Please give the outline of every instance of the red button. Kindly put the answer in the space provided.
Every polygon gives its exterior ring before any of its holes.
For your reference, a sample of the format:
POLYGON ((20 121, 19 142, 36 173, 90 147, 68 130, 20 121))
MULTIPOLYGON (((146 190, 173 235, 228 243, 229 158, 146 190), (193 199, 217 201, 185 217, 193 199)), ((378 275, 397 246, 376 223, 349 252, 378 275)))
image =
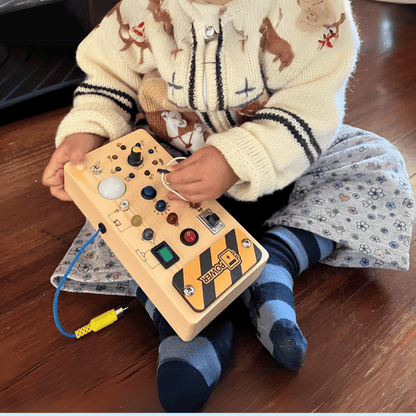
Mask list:
POLYGON ((186 242, 191 244, 192 243, 196 240, 196 236, 195 232, 191 231, 186 231, 184 235, 184 239, 186 242))
POLYGON ((199 237, 196 231, 192 229, 185 229, 181 234, 181 241, 186 245, 193 245, 197 242, 199 237))

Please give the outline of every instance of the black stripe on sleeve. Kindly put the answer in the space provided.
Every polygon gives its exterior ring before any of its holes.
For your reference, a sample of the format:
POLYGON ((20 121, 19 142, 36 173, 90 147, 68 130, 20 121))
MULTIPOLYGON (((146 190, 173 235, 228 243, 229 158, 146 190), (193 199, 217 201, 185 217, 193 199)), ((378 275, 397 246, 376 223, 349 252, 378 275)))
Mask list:
POLYGON ((133 122, 138 112, 137 104, 133 97, 122 91, 113 88, 103 87, 86 83, 82 83, 76 90, 74 94, 74 97, 85 95, 96 95, 104 97, 110 100, 120 107, 124 111, 129 114, 133 122), (121 100, 127 101, 128 105, 124 102, 121 100))
POLYGON ((295 139, 302 148, 310 164, 314 163, 314 156, 309 148, 307 143, 300 133, 292 123, 286 118, 282 116, 271 113, 257 113, 251 120, 267 120, 276 122, 281 124, 285 126, 295 139))
POLYGON ((315 149, 318 155, 322 155, 322 150, 320 146, 316 140, 309 125, 301 118, 297 115, 281 108, 273 108, 275 109, 285 113, 289 115, 295 119, 302 127, 309 137, 311 142, 315 149))

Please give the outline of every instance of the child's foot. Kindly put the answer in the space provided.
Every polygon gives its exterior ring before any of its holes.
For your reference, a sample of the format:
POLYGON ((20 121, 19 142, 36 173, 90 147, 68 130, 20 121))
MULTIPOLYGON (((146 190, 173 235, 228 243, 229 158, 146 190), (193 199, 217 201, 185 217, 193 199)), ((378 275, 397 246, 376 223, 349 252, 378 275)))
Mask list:
POLYGON ((250 287, 247 293, 244 294, 246 304, 249 308, 252 321, 258 338, 279 364, 292 371, 299 371, 303 364, 307 347, 307 342, 297 324, 292 291, 292 279, 289 273, 284 269, 277 270, 277 266, 266 264, 265 268, 257 282, 250 287), (281 282, 276 282, 278 278, 281 282))
POLYGON ((189 342, 182 341, 176 334, 171 334, 162 340, 159 350, 159 364, 157 372, 158 392, 160 400, 164 409, 169 412, 196 412, 202 409, 210 396, 220 377, 228 368, 231 360, 233 339, 233 326, 230 320, 224 320, 220 317, 203 330, 199 335, 189 342))
POLYGON ((211 323, 197 336, 189 342, 182 341, 155 307, 139 288, 137 292, 139 299, 153 320, 159 332, 161 343, 159 347, 159 363, 157 371, 157 384, 159 399, 165 411, 170 412, 196 412, 201 410, 205 405, 222 374, 228 369, 231 360, 233 341, 233 327, 232 322, 221 315, 211 323))
POLYGON ((276 227, 266 233, 262 241, 263 245, 270 254, 269 260, 257 281, 243 293, 242 298, 249 310, 252 321, 256 329, 258 338, 279 364, 292 371, 299 371, 305 360, 305 355, 307 347, 307 342, 297 324, 293 296, 293 279, 301 272, 315 263, 325 258, 333 252, 335 245, 332 241, 302 230, 276 227))

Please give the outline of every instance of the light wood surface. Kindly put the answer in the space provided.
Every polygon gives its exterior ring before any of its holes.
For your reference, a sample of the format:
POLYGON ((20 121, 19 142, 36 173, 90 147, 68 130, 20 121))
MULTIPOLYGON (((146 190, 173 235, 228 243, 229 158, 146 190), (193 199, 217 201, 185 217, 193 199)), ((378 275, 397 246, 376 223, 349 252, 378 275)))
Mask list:
MULTIPOLYGON (((78 328, 80 324, 120 304, 130 307, 123 319, 102 331, 71 341, 60 335, 53 322, 52 303, 55 290, 48 280, 84 223, 84 216, 74 204, 55 200, 41 183, 42 173, 54 149, 54 137, 59 122, 70 109, 70 100, 62 101, 65 92, 57 92, 39 101, 33 101, 0 113, 0 252, 0 349, 1 353, 0 410, 6 412, 163 412, 157 396, 156 375, 159 340, 152 323, 144 309, 134 299, 111 296, 83 295, 63 293, 60 299, 60 318, 65 328, 78 328)), ((205 412, 391 412, 414 412, 416 408, 415 352, 416 348, 416 248, 415 228, 411 243, 411 267, 409 271, 341 269, 318 265, 302 274, 295 282, 295 299, 298 322, 309 343, 306 362, 299 373, 284 372, 261 345, 250 328, 247 310, 236 301, 230 307, 236 326, 235 347, 232 366, 215 389, 205 408, 205 412)), ((388 139, 403 153, 414 190, 416 185, 416 6, 361 0, 352 0, 360 30, 362 47, 357 69, 348 89, 346 123, 372 131, 388 139)))

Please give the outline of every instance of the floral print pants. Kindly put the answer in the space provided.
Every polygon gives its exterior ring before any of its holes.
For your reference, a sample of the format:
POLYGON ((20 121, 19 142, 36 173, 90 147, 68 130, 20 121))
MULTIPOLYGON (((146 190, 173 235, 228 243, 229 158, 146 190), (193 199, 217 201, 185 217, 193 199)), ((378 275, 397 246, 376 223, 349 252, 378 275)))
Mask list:
POLYGON ((414 201, 411 187, 403 158, 396 148, 389 142, 374 134, 344 125, 340 131, 334 143, 296 183, 287 205, 268 220, 266 225, 271 226, 278 224, 306 230, 340 243, 341 247, 322 262, 328 265, 342 267, 370 267, 405 270, 409 269, 409 248, 414 215, 414 201))

